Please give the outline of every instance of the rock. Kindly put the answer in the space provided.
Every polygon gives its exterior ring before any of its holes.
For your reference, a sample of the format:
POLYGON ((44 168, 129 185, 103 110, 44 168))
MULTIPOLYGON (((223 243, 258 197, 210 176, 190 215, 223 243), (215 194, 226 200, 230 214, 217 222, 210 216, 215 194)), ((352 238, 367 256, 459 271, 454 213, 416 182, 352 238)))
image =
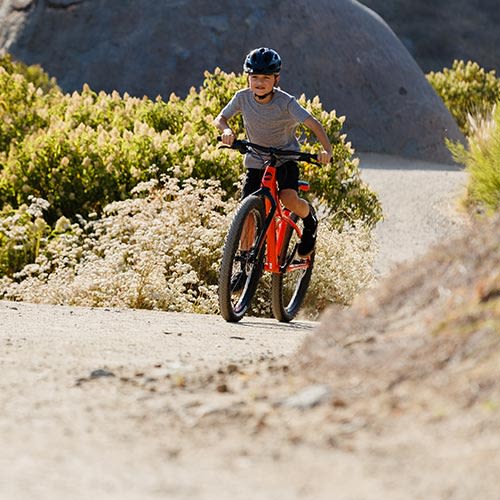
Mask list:
POLYGON ((329 401, 332 395, 330 386, 323 384, 315 384, 307 387, 295 394, 281 401, 279 405, 292 408, 304 409, 308 409, 329 401))
POLYGON ((497 0, 481 0, 474 2, 467 0, 453 0, 452 4, 447 0, 367 0, 361 2, 380 14, 401 39, 424 72, 438 71, 445 67, 451 67, 454 59, 474 60, 487 69, 496 69, 498 75, 500 71, 500 55, 497 49, 500 43, 500 31, 498 27, 500 20, 500 13, 497 0))
POLYGON ((12 9, 15 10, 25 10, 31 7, 34 2, 34 0, 12 0, 12 9))
POLYGON ((13 34, 8 17, 3 19, 0 31, 1 46, 23 61, 42 65, 66 91, 79 90, 85 82, 96 90, 127 92, 132 95, 167 96, 172 92, 184 96, 191 86, 201 84, 204 70, 212 71, 218 66, 227 71, 240 72, 245 54, 252 48, 263 45, 272 46, 281 53, 284 63, 281 83, 284 89, 298 96, 303 92, 310 98, 319 95, 324 106, 346 116, 345 131, 356 149, 443 162, 453 162, 444 142, 445 137, 459 142, 463 138, 452 118, 403 44, 380 17, 355 0, 259 0, 249 3, 242 0, 222 0, 215 5, 204 0, 166 0, 161 2, 109 0, 83 1, 46 0, 38 2, 27 12, 24 27, 13 34))
POLYGON ((82 3, 85 0, 46 0, 49 7, 58 8, 66 8, 76 4, 82 3))
POLYGON ((115 375, 113 372, 103 369, 96 369, 98 370, 93 370, 90 375, 91 380, 92 379, 106 377, 115 377, 115 375))

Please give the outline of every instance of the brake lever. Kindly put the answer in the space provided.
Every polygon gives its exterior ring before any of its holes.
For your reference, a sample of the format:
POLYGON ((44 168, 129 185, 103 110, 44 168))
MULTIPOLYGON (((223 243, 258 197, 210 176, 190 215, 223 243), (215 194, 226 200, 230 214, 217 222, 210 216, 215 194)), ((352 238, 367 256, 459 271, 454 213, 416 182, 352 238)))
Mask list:
POLYGON ((240 152, 241 154, 245 154, 249 151, 249 147, 247 145, 240 141, 235 141, 231 147, 236 150, 240 152))
MULTIPOLYGON (((237 150, 238 151, 242 154, 246 154, 249 150, 248 146, 242 141, 238 140, 233 141, 233 145, 229 146, 224 144, 217 146, 220 148, 224 148, 237 150)), ((221 136, 217 136, 217 141, 221 142, 222 139, 221 136)))

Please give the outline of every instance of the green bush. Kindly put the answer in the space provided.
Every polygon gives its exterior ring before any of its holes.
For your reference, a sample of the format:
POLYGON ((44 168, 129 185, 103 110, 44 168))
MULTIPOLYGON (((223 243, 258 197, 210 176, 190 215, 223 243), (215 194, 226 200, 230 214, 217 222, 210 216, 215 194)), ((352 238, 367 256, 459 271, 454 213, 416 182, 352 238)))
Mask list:
POLYGON ((473 132, 468 138, 468 148, 460 144, 448 144, 457 161, 464 164, 469 174, 469 179, 467 189, 467 205, 491 213, 500 210, 500 107, 496 106, 491 117, 481 122, 475 127, 473 132))
POLYGON ((8 150, 12 141, 21 140, 29 133, 42 127, 46 124, 46 120, 39 111, 39 104, 44 98, 43 92, 19 74, 10 74, 0 66, 0 151, 1 155, 0 162, 5 163, 5 154, 8 150))
POLYGON ((19 61, 13 60, 9 53, 0 57, 0 66, 9 74, 20 74, 29 82, 33 84, 35 88, 39 88, 44 92, 48 92, 53 89, 57 89, 58 87, 54 78, 49 77, 47 73, 42 69, 40 65, 31 65, 29 66, 19 61))
POLYGON ((483 116, 489 113, 494 104, 500 100, 500 80, 496 76, 495 71, 487 72, 475 62, 469 61, 455 60, 451 69, 445 67, 442 72, 430 72, 427 76, 428 80, 442 99, 461 129, 466 135, 470 135, 470 128, 468 124, 468 116, 483 116))
MULTIPOLYGON (((8 205, 15 210, 28 203, 30 198, 41 198, 50 202, 44 218, 51 227, 62 216, 74 221, 77 215, 85 217, 94 212, 99 215, 106 204, 129 198, 133 188, 141 182, 167 175, 186 181, 191 178, 218 180, 227 197, 236 197, 243 168, 241 156, 235 151, 221 149, 215 140, 217 133, 212 121, 234 93, 246 85, 245 76, 225 73, 218 69, 206 75, 201 89, 191 89, 184 100, 172 94, 168 100, 131 97, 127 94, 95 92, 85 84, 81 92, 65 94, 39 68, 31 69, 6 58, 0 69, 0 209, 8 205)), ((311 182, 314 194, 330 214, 330 223, 338 228, 361 220, 371 227, 381 218, 381 209, 375 194, 366 187, 360 179, 358 165, 352 158, 353 149, 341 132, 343 118, 324 110, 318 98, 308 101, 302 96, 301 103, 321 121, 334 144, 334 164, 321 168, 304 166, 304 177, 311 182)), ((243 133, 243 121, 240 116, 232 123, 238 135, 243 133)), ((319 145, 309 144, 306 149, 313 150, 319 145)))
MULTIPOLYGON (((198 90, 192 89, 184 100, 172 95, 168 101, 133 98, 127 95, 96 93, 85 85, 81 93, 65 94, 54 88, 48 94, 38 90, 21 74, 11 75, 5 71, 2 76, 11 79, 2 88, 2 94, 10 117, 1 147, 5 155, 0 176, 0 201, 15 206, 25 203, 30 195, 47 199, 51 202, 52 220, 62 215, 72 218, 77 213, 85 214, 100 209, 109 202, 127 197, 134 185, 150 177, 150 167, 155 166, 159 174, 166 173, 185 179, 192 177, 205 179, 218 178, 229 195, 233 195, 242 170, 241 159, 236 152, 221 151, 215 141, 216 131, 212 124, 213 119, 235 91, 244 86, 244 78, 217 70, 212 74, 206 73, 204 85, 198 90)), ((302 97, 302 104, 321 120, 335 145, 334 163, 330 168, 317 169, 305 168, 305 175, 312 183, 316 195, 330 206, 340 225, 346 217, 363 219, 372 224, 380 218, 380 208, 374 194, 365 187, 359 179, 357 165, 351 160, 352 150, 341 133, 342 119, 324 111, 318 99, 307 101, 302 97)), ((242 133, 242 122, 239 118, 235 125, 236 133, 242 133)))
POLYGON ((5 156, 12 140, 20 141, 28 134, 46 126, 48 117, 47 108, 47 102, 53 92, 60 93, 54 79, 50 79, 48 75, 38 66, 27 66, 22 63, 13 61, 9 54, 0 58, 0 170, 5 162, 5 156))
MULTIPOLYGON (((11 144, 4 140, 6 147, 0 175, 0 200, 15 207, 25 203, 30 195, 47 199, 51 205, 47 217, 52 224, 62 214, 72 219, 77 214, 85 215, 94 211, 100 212, 103 206, 112 201, 127 198, 134 185, 151 177, 151 170, 156 168, 164 172, 174 169, 172 165, 175 160, 169 152, 173 141, 168 130, 155 130, 154 125, 161 127, 164 123, 166 103, 117 95, 94 92, 86 85, 81 93, 65 94, 54 90, 50 94, 36 93, 37 101, 33 103, 21 97, 16 100, 24 108, 35 110, 38 126, 11 127, 18 132, 11 144)), ((28 122, 25 114, 13 112, 23 124, 28 122)), ((17 74, 16 79, 25 83, 22 77, 17 74)))

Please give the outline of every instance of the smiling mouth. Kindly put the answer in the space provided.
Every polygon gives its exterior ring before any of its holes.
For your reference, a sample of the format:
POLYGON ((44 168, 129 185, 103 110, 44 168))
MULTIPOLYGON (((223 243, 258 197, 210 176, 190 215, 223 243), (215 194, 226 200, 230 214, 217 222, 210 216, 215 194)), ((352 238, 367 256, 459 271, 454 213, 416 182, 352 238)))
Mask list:
POLYGON ((254 90, 254 95, 257 99, 262 100, 266 99, 268 97, 274 93, 274 89, 269 92, 263 92, 265 93, 259 92, 257 92, 257 88, 255 92, 254 90))

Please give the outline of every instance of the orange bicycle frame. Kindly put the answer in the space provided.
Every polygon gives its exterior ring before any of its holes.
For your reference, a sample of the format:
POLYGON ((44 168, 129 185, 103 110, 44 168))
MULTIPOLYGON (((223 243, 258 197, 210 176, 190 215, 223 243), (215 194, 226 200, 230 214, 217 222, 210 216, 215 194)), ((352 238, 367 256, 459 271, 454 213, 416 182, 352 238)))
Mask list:
MULTIPOLYGON (((277 273, 281 273, 293 271, 300 269, 307 269, 309 266, 309 259, 298 262, 280 264, 279 259, 287 231, 287 226, 290 225, 300 238, 302 234, 300 229, 294 220, 290 216, 291 212, 280 203, 276 179, 276 167, 271 160, 265 167, 260 190, 253 194, 258 195, 262 195, 265 205, 266 220, 264 225, 267 244, 266 251, 266 257, 264 265, 264 270, 270 272, 277 273)), ((259 247, 264 242, 258 242, 259 247)))

